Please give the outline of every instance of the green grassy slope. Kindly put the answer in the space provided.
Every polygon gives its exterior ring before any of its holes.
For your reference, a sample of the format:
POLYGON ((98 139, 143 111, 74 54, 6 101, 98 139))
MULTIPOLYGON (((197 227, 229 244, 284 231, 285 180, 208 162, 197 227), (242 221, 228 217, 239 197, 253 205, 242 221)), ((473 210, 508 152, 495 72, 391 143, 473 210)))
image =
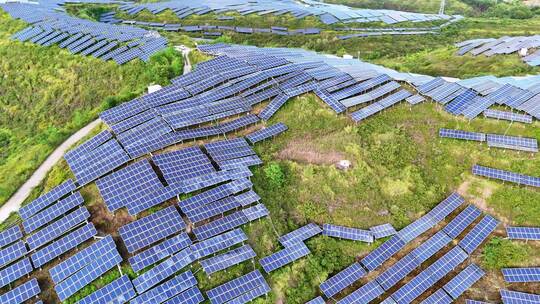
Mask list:
POLYGON ((180 74, 182 66, 181 58, 171 63, 171 70, 167 60, 145 64, 138 60, 120 66, 111 61, 107 62, 98 59, 71 54, 57 47, 43 47, 30 43, 23 43, 10 40, 11 35, 26 26, 24 22, 12 20, 6 13, 0 11, 0 73, 1 92, 0 97, 0 183, 0 206, 23 183, 52 150, 68 136, 95 118, 99 112, 121 100, 125 100, 143 91, 148 84, 171 76, 166 73, 172 71, 180 74))

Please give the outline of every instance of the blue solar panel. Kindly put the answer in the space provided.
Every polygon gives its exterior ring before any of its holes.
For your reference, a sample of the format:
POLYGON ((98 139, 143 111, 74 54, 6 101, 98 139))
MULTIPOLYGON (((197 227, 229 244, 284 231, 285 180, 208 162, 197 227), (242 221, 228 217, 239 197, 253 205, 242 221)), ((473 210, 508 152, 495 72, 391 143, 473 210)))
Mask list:
POLYGON ((325 303, 324 299, 320 296, 318 297, 317 297, 305 303, 306 304, 325 304, 325 303))
POLYGON ((286 234, 279 237, 279 242, 285 246, 293 246, 298 243, 302 242, 312 237, 321 233, 322 229, 317 225, 313 223, 310 223, 306 225, 291 232, 286 234))
POLYGON ((205 240, 191 245, 192 250, 194 259, 200 259, 240 243, 242 243, 247 240, 246 234, 240 229, 236 229, 231 231, 205 240))
POLYGON ((266 284, 265 280, 261 273, 257 270, 254 271, 209 290, 207 294, 212 304, 220 304, 228 302, 245 294, 257 288, 266 284))
POLYGON ((396 231, 391 224, 382 224, 384 225, 373 226, 375 227, 370 227, 370 230, 375 238, 376 239, 378 239, 386 237, 393 235, 397 233, 396 231))
POLYGON ((377 282, 382 286, 384 290, 388 290, 419 266, 422 263, 417 260, 414 254, 408 254, 386 270, 382 273, 376 278, 377 282))
POLYGON ((309 254, 311 252, 304 243, 297 243, 291 247, 287 247, 284 249, 275 253, 265 257, 259 260, 259 262, 263 268, 267 273, 282 267, 299 259, 309 254))
POLYGON ((353 264, 344 269, 320 284, 320 288, 321 290, 327 298, 331 298, 335 295, 342 291, 346 288, 350 286, 355 282, 366 275, 366 272, 361 265, 357 263, 353 263, 353 264))
POLYGON ((254 191, 253 190, 249 190, 249 191, 239 194, 235 196, 235 200, 245 207, 257 202, 261 199, 259 195, 254 191))
POLYGON ((443 231, 439 231, 429 239, 425 242, 416 248, 410 253, 415 256, 416 260, 422 263, 429 259, 431 257, 437 252, 450 243, 452 239, 446 235, 443 231))
POLYGON ((493 232, 499 223, 496 219, 488 215, 486 215, 463 239, 459 242, 459 246, 468 253, 471 254, 475 249, 479 247, 484 240, 493 232))
POLYGON ((527 123, 529 124, 532 123, 532 116, 528 115, 498 110, 488 109, 483 112, 484 116, 486 117, 505 120, 512 121, 527 123))
POLYGON ((507 234, 509 239, 524 240, 540 240, 540 227, 506 227, 507 234))
POLYGON ((467 140, 484 142, 485 140, 486 142, 486 135, 483 133, 472 132, 460 130, 448 129, 441 128, 440 130, 439 128, 439 136, 443 138, 450 138, 467 140))
POLYGON ((398 232, 397 236, 405 242, 409 242, 421 235, 423 233, 430 229, 434 226, 433 222, 431 218, 427 216, 424 216, 410 224, 405 227, 398 232))
POLYGON ((167 304, 197 304, 201 303, 205 300, 204 297, 198 288, 195 286, 183 292, 166 302, 164 303, 167 304))
POLYGON ((26 233, 30 233, 48 223, 78 206, 83 204, 84 200, 82 196, 78 191, 66 198, 59 201, 50 207, 36 214, 23 222, 23 226, 26 233))
POLYGON ((436 261, 410 281, 397 290, 396 292, 392 294, 392 298, 398 303, 411 303, 420 295, 435 284, 438 281, 448 273, 454 269, 469 256, 459 247, 455 247, 442 257, 436 261))
POLYGON ((421 304, 450 304, 453 302, 452 298, 442 289, 437 290, 437 291, 421 302, 421 304))
POLYGON ((249 221, 253 221, 269 215, 269 210, 262 204, 258 204, 251 207, 244 209, 241 211, 249 221))
POLYGON ((184 232, 180 234, 162 242, 161 243, 142 252, 134 256, 129 258, 129 262, 131 266, 134 271, 138 272, 142 270, 146 267, 172 255, 173 254, 187 247, 193 243, 187 234, 184 232))
POLYGON ((1 295, 0 296, 0 302, 10 304, 17 304, 22 303, 36 296, 41 292, 37 279, 34 278, 29 281, 16 287, 1 295))
POLYGON ((488 304, 490 303, 480 301, 472 300, 467 299, 466 302, 466 304, 488 304))
POLYGON ((32 265, 29 258, 25 258, 4 268, 0 272, 0 289, 25 275, 29 274, 33 269, 32 265))
POLYGON ((472 205, 470 205, 459 214, 447 225, 442 229, 446 234, 452 238, 456 238, 471 224, 483 213, 479 209, 472 205))
POLYGON ((540 295, 533 294, 529 293, 519 292, 506 290, 502 289, 504 290, 500 290, 501 297, 504 304, 536 304, 540 303, 540 295))
POLYGON ((497 147, 501 148, 532 152, 538 152, 538 144, 536 138, 527 138, 523 137, 511 136, 496 134, 487 134, 487 142, 489 147, 497 147))
POLYGON ((33 234, 26 238, 27 243, 31 249, 35 249, 59 237, 67 231, 81 223, 86 221, 90 216, 89 211, 84 207, 80 207, 80 208, 51 224, 33 234))
POLYGON ((132 304, 155 303, 162 303, 178 294, 183 292, 187 290, 192 287, 197 285, 197 281, 192 272, 189 270, 156 287, 138 296, 129 302, 132 304))
POLYGON ((112 237, 109 235, 78 252, 74 255, 68 258, 51 268, 49 271, 51 278, 55 284, 57 284, 100 257, 109 251, 113 251, 116 247, 112 237))
POLYGON ((257 255, 249 245, 244 245, 244 246, 237 248, 216 256, 209 258, 205 260, 201 260, 200 263, 204 270, 208 275, 225 269, 243 262, 254 258, 257 255))
POLYGON ((75 247, 94 236, 98 233, 92 223, 89 223, 84 226, 72 232, 60 239, 41 249, 35 253, 31 256, 34 267, 39 267, 43 265, 71 249, 75 248, 75 247))
POLYGON ((100 277, 112 268, 122 262, 122 258, 115 247, 114 247, 85 266, 80 270, 55 286, 55 290, 60 300, 64 301, 89 284, 100 277))
POLYGON ((76 185, 74 184, 73 180, 69 179, 69 180, 54 188, 45 194, 34 200, 27 205, 20 207, 19 213, 24 220, 26 220, 62 197, 67 194, 76 189, 76 185))
POLYGON ((259 115, 260 119, 266 120, 270 119, 288 100, 290 98, 287 94, 281 93, 272 100, 263 110, 259 115))
POLYGON ((166 237, 183 230, 186 226, 180 215, 176 210, 174 206, 170 206, 129 224, 123 226, 119 228, 119 233, 127 248, 128 252, 132 253, 156 242, 166 237))
POLYGON ((263 284, 232 300, 227 303, 232 304, 244 304, 249 302, 270 292, 271 290, 267 283, 263 281, 263 284))
POLYGON ((380 296, 385 292, 380 285, 375 281, 370 281, 361 287, 342 299, 337 302, 337 304, 343 304, 364 303, 368 303, 380 296))
POLYGON ((79 304, 111 303, 117 304, 121 304, 126 303, 136 295, 135 291, 131 282, 127 275, 124 275, 119 278, 108 284, 77 302, 79 304))
POLYGON ((323 228, 322 235, 328 236, 351 240, 372 243, 374 239, 371 231, 334 225, 328 224, 323 224, 323 228))
POLYGON ((157 265, 143 274, 133 280, 133 283, 138 293, 142 293, 151 288, 193 262, 194 259, 190 247, 183 250, 157 265))
POLYGON ((217 201, 195 208, 186 213, 186 215, 192 223, 200 222, 211 218, 215 216, 224 214, 228 211, 230 211, 238 208, 242 205, 233 197, 227 197, 217 201))
POLYGON ((522 282, 520 283, 527 282, 540 282, 540 267, 530 267, 528 268, 506 268, 502 269, 502 273, 506 282, 511 283, 522 282))
POLYGON ((233 229, 247 223, 248 219, 241 211, 236 212, 211 222, 198 227, 193 228, 192 230, 198 240, 203 240, 233 229))
POLYGON ((432 220, 434 226, 438 223, 446 218, 450 214, 458 208, 464 203, 465 199, 455 192, 454 192, 431 210, 425 215, 432 220))
POLYGON ((380 246, 371 252, 365 257, 361 261, 362 265, 371 271, 382 265, 386 261, 392 256, 404 247, 407 244, 396 235, 391 238, 385 242, 380 246))
POLYGON ((454 300, 460 296, 475 283, 483 277, 485 273, 480 267, 474 264, 468 266, 442 287, 454 300))
POLYGON ((27 249, 23 241, 19 241, 1 250, 0 251, 0 268, 12 262, 21 257, 27 253, 27 249))
POLYGON ((22 238, 23 235, 21 230, 19 226, 18 225, 14 225, 0 232, 0 248, 2 248, 7 245, 12 243, 17 240, 22 238))

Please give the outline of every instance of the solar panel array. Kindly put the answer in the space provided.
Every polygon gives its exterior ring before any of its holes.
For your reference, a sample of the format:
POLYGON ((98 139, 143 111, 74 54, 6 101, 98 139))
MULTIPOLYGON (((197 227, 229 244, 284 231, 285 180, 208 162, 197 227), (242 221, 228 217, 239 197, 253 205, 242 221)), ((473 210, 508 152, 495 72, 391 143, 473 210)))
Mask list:
POLYGON ((253 144, 267 139, 275 136, 286 131, 288 128, 285 124, 281 123, 278 123, 262 129, 261 129, 250 134, 245 137, 253 144))
MULTIPOLYGON (((538 36, 519 36, 509 37, 505 36, 498 39, 489 38, 487 39, 476 39, 464 41, 456 45, 460 48, 457 54, 462 55, 469 53, 474 56, 482 55, 489 56, 500 54, 507 54, 516 53, 524 48, 526 49, 530 47, 535 48, 539 42, 538 36)), ((537 52, 521 58, 524 62, 532 66, 540 65, 537 52)))
POLYGON ((252 259, 257 255, 249 245, 244 245, 244 246, 237 248, 216 256, 200 261, 200 263, 204 270, 209 275, 233 266, 248 260, 252 259))
POLYGON ((82 299, 77 303, 81 304, 104 303, 116 303, 121 304, 126 303, 136 295, 131 282, 127 275, 124 275, 119 278, 108 284, 96 291, 82 299))
POLYGON ((0 303, 22 303, 38 295, 41 292, 37 279, 34 278, 29 281, 18 286, 1 295, 0 296, 0 303))
POLYGON ((494 134, 487 134, 486 141, 487 139, 488 146, 493 147, 505 148, 530 152, 538 152, 538 144, 536 139, 532 138, 528 138, 511 136, 494 134))
POLYGON ((478 165, 474 165, 471 172, 475 175, 481 176, 494 179, 510 182, 528 186, 536 187, 540 187, 540 178, 512 172, 483 166, 478 165))
POLYGON ((357 263, 353 263, 353 264, 344 269, 320 284, 320 288, 321 290, 327 298, 331 298, 351 285, 358 280, 366 275, 366 271, 364 269, 361 265, 357 263))
POLYGON ((540 282, 540 268, 528 267, 530 268, 506 268, 502 269, 502 273, 504 278, 506 282, 513 283, 520 282, 518 283, 531 282, 540 282))
POLYGON ((396 230, 394 228, 391 224, 384 224, 376 226, 370 228, 370 230, 375 238, 376 239, 378 239, 386 237, 397 234, 396 230))
POLYGON ((328 224, 324 224, 322 234, 328 236, 345 239, 357 241, 361 241, 371 243, 374 241, 374 237, 371 231, 334 225, 328 224))
POLYGON ((505 228, 509 239, 522 240, 540 240, 540 227, 512 227, 510 226, 505 228))
POLYGON ((259 262, 265 271, 269 273, 284 266, 297 260, 309 254, 311 252, 304 243, 300 242, 295 244, 291 247, 287 247, 277 252, 263 258, 259 260, 259 262))
POLYGON ((7 3, 0 6, 14 18, 21 19, 31 24, 28 28, 14 34, 11 38, 39 44, 45 46, 56 44, 74 54, 92 55, 106 60, 113 59, 117 64, 122 64, 137 58, 147 62, 151 55, 167 47, 167 40, 159 35, 136 27, 112 25, 74 17, 46 5, 37 5, 22 3, 7 3))
POLYGON ((520 122, 530 124, 532 123, 532 116, 529 115, 510 112, 490 109, 483 111, 484 116, 489 118, 493 118, 502 120, 506 120, 514 122, 520 122))
POLYGON ((197 285, 197 281, 192 272, 188 270, 161 284, 139 295, 129 302, 133 304, 152 303, 160 303, 164 302, 173 297, 184 292, 197 285))
POLYGON ((474 264, 471 264, 454 277, 447 283, 442 287, 454 300, 461 296, 462 294, 485 275, 485 272, 478 266, 474 264))
POLYGON ((439 136, 443 138, 450 138, 468 140, 474 141, 485 142, 486 140, 486 135, 483 133, 471 132, 460 130, 448 129, 443 128, 439 129, 439 136))
POLYGON ((322 229, 316 224, 310 223, 295 230, 279 237, 279 242, 286 247, 291 246, 291 247, 321 233, 322 233, 322 229))
POLYGON ((254 271, 207 291, 207 295, 212 304, 231 303, 246 303, 255 298, 264 295, 270 291, 269 287, 261 273, 257 270, 254 271), (244 299, 243 301, 239 301, 238 299, 244 299))
POLYGON ((516 304, 518 303, 523 304, 529 304, 540 303, 540 295, 522 292, 510 291, 504 289, 500 291, 501 297, 504 304, 516 304))
POLYGON ((133 253, 162 239, 185 229, 186 225, 181 216, 175 208, 174 206, 170 206, 136 221, 130 223, 119 228, 119 233, 129 253, 133 253))

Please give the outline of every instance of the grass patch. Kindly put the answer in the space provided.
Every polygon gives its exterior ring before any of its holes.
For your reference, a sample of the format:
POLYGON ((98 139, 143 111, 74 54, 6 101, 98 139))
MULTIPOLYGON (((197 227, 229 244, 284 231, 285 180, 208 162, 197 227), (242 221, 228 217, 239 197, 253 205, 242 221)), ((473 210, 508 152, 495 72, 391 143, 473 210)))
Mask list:
POLYGON ((497 237, 490 240, 485 246, 483 250, 483 266, 490 270, 498 270, 509 267, 523 267, 527 265, 529 257, 531 253, 531 248, 526 245, 497 237))

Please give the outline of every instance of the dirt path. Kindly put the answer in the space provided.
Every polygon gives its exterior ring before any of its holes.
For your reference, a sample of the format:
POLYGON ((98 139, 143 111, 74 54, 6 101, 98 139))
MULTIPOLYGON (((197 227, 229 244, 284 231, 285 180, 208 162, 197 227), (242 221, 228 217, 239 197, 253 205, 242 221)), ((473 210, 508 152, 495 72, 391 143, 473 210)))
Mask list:
POLYGON ((7 202, 0 208, 0 222, 4 221, 11 213, 17 211, 26 198, 30 195, 31 191, 43 181, 47 174, 57 162, 61 159, 68 149, 87 135, 102 122, 98 118, 72 135, 53 151, 24 184, 19 188, 15 194, 11 196, 7 202))

